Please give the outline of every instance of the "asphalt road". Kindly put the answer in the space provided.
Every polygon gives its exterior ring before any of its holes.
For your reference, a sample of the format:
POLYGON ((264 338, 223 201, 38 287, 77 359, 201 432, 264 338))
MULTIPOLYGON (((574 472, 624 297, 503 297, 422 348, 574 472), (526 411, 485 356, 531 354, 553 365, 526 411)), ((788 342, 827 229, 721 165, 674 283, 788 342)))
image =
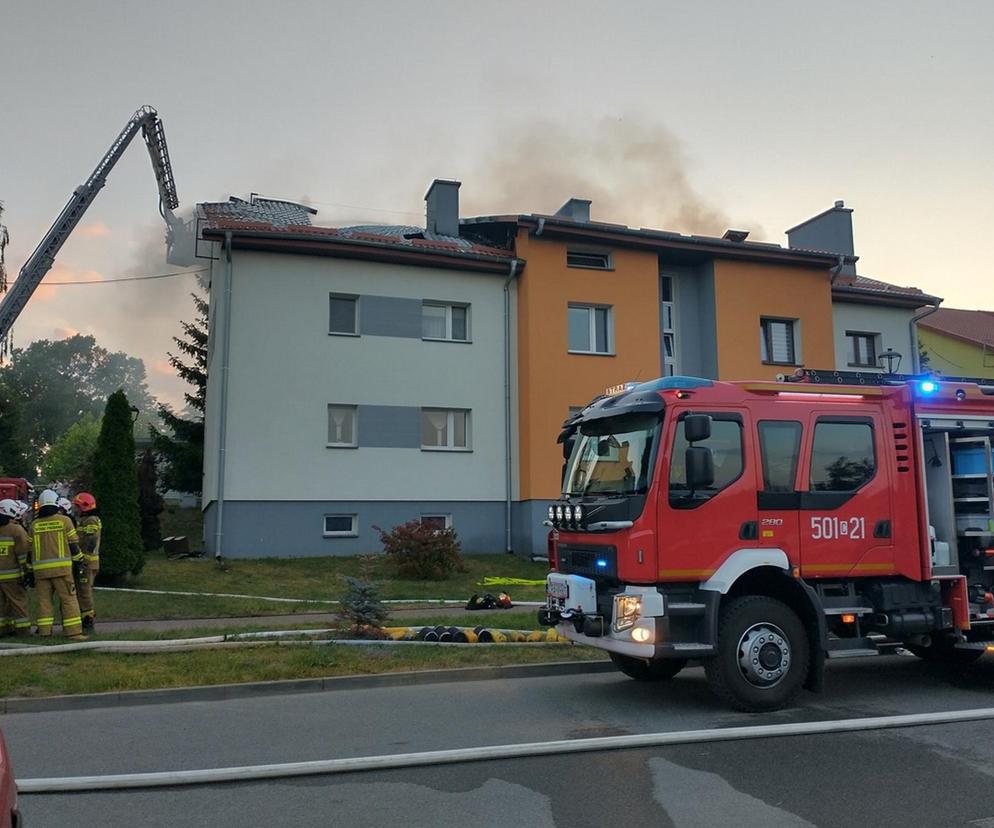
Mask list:
MULTIPOLYGON (((113 793, 24 796, 22 806, 30 825, 164 826, 168 825, 407 826, 587 826, 639 820, 641 825, 708 826, 968 826, 994 828, 994 721, 977 723, 498 761, 280 781, 113 793)), ((826 694, 804 694, 795 709, 762 715, 731 713, 709 697, 700 668, 688 669, 672 682, 647 686, 614 674, 386 688, 115 709, 9 715, 2 722, 19 778, 187 769, 358 756, 596 736, 940 711, 994 706, 994 659, 988 658, 967 670, 949 674, 911 658, 892 656, 831 663, 826 694)))

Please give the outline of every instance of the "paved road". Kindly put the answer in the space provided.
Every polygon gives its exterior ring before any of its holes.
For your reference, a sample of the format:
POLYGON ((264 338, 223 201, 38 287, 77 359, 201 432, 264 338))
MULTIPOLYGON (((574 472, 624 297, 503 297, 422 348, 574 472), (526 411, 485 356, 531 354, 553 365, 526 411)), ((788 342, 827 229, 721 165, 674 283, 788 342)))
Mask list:
MULTIPOLYGON (((704 826, 725 823, 736 826, 994 826, 994 721, 892 731, 763 740, 484 763, 238 785, 120 793, 24 797, 24 809, 32 825, 162 826, 176 824, 179 814, 193 814, 192 824, 228 825, 473 826, 580 826, 637 820, 646 825, 704 826)), ((5 717, 3 724, 20 777, 149 771, 306 760, 605 735, 987 707, 994 703, 994 658, 952 675, 910 658, 895 656, 830 664, 828 693, 803 696, 797 709, 765 715, 736 714, 719 707, 707 693, 701 669, 689 669, 668 686, 639 684, 615 674, 373 689, 107 710, 19 714, 5 717)))

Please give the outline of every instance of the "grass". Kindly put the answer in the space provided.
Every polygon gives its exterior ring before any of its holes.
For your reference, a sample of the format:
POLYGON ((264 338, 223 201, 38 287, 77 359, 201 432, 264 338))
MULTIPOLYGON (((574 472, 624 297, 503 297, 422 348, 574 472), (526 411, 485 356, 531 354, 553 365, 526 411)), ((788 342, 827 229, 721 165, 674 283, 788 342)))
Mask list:
MULTIPOLYGON (((184 559, 172 561, 160 553, 151 553, 141 574, 119 585, 129 588, 228 593, 338 601, 344 587, 343 576, 360 574, 361 560, 357 557, 275 558, 226 561, 224 570, 211 559, 184 559)), ((508 591, 517 601, 544 599, 544 586, 483 587, 478 584, 486 575, 539 580, 547 573, 547 565, 504 554, 465 556, 466 570, 444 581, 401 580, 391 577, 385 560, 378 561, 373 573, 383 599, 401 599, 448 598, 466 600, 474 593, 508 591)), ((269 602, 259 599, 240 599, 193 596, 166 596, 98 591, 96 597, 99 618, 105 620, 157 619, 287 614, 334 610, 330 604, 269 602)))
POLYGON ((538 663, 569 660, 604 660, 604 653, 597 649, 563 644, 552 646, 437 647, 270 646, 227 650, 223 649, 154 654, 73 653, 5 658, 0 676, 0 697, 74 694, 315 677, 386 673, 445 668, 538 663))

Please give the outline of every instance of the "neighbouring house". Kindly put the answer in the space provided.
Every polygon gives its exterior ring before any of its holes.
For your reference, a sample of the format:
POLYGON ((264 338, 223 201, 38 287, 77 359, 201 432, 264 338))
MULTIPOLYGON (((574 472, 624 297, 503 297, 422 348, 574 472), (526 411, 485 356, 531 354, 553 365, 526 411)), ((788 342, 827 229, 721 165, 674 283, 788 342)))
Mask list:
POLYGON ((426 194, 427 227, 361 226, 336 229, 311 225, 313 210, 296 204, 257 198, 199 205, 200 245, 210 257, 210 326, 203 499, 207 547, 212 554, 252 557, 359 553, 379 549, 377 526, 386 529, 413 519, 456 528, 467 552, 504 552, 509 473, 506 447, 510 432, 505 368, 513 365, 513 339, 503 313, 514 301, 515 252, 463 234, 458 222, 458 182, 436 181, 426 194))
POLYGON ((942 308, 924 317, 918 323, 920 343, 928 359, 928 371, 949 376, 979 377, 994 379, 994 311, 942 308))
POLYGON ((878 373, 916 373, 918 352, 915 330, 916 318, 923 305, 937 307, 942 300, 915 287, 903 287, 858 274, 854 249, 852 211, 841 201, 836 201, 834 206, 786 231, 790 248, 827 251, 838 257, 831 288, 834 341, 834 366, 836 370, 878 373))

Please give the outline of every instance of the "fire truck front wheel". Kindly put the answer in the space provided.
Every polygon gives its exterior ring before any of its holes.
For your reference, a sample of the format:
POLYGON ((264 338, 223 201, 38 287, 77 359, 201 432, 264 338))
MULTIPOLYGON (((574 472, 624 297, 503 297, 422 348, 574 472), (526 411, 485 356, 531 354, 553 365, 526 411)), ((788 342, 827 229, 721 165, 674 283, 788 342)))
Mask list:
POLYGON ((780 601, 764 596, 748 596, 732 599, 721 611, 715 655, 704 661, 708 683, 715 695, 736 709, 748 712, 759 712, 775 710, 788 705, 802 687, 808 673, 810 645, 803 623, 792 609, 780 601))
POLYGON ((670 679, 676 676, 687 664, 687 659, 673 658, 650 660, 645 660, 611 652, 610 657, 615 666, 624 674, 629 677, 641 681, 657 681, 670 679))

